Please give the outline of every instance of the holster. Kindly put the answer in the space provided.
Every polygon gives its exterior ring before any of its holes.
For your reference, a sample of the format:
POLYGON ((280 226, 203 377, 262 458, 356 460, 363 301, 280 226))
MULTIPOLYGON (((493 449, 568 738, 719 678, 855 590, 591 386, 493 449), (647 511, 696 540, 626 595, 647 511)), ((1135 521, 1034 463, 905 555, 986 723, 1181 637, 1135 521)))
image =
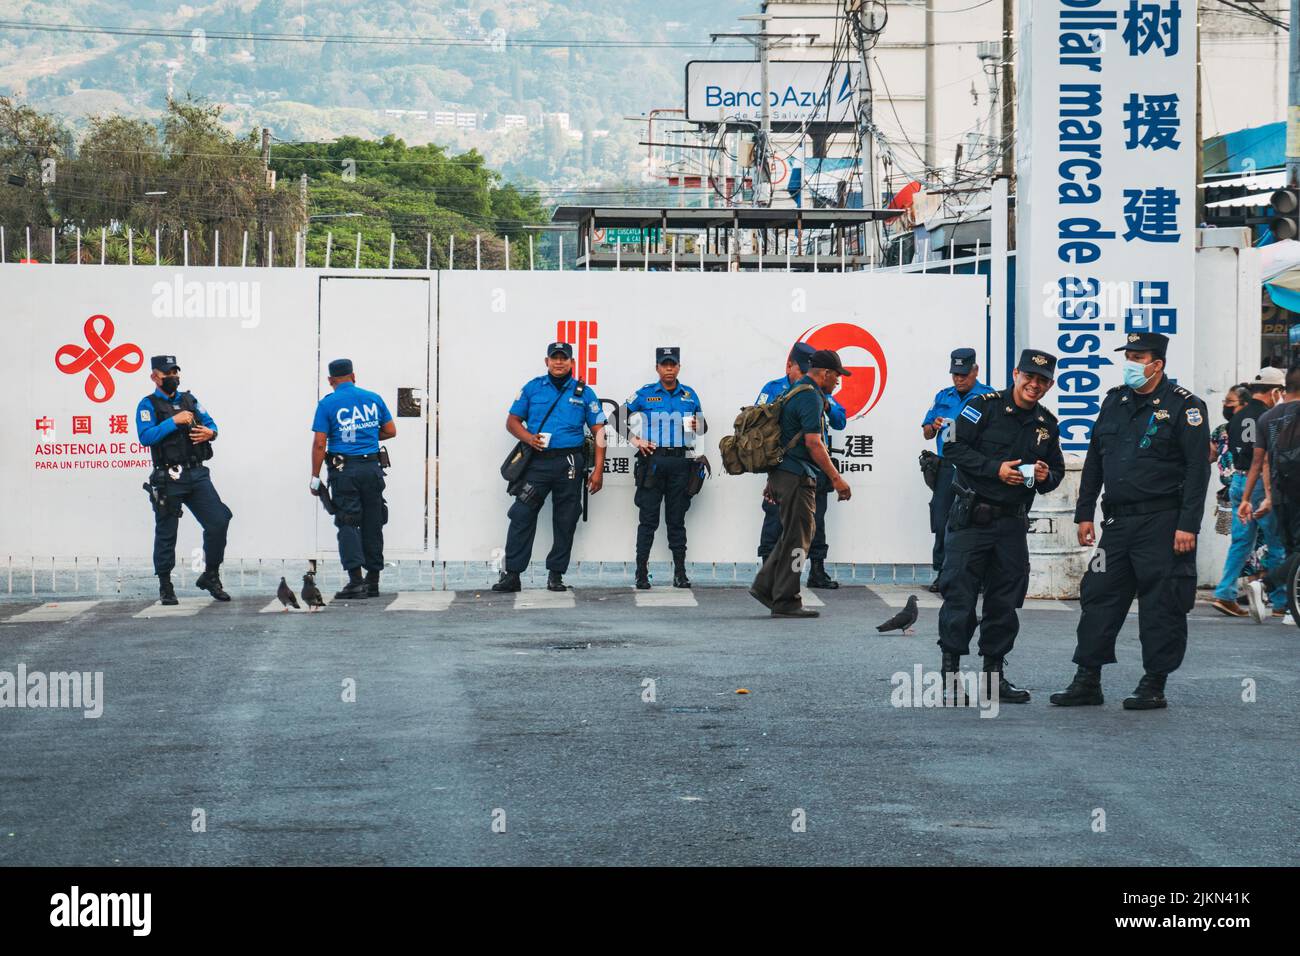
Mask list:
POLYGON ((161 517, 165 515, 169 504, 169 500, 166 490, 167 473, 165 468, 155 467, 150 474, 148 482, 144 483, 142 486, 150 500, 151 505, 157 516, 161 517))
POLYGON ((948 516, 948 529, 959 531, 970 527, 974 520, 975 502, 975 496, 973 490, 961 486, 955 478, 953 484, 954 498, 948 516))
POLYGON ((658 485, 653 459, 652 455, 638 454, 635 458, 633 468, 634 486, 639 489, 649 489, 658 485))

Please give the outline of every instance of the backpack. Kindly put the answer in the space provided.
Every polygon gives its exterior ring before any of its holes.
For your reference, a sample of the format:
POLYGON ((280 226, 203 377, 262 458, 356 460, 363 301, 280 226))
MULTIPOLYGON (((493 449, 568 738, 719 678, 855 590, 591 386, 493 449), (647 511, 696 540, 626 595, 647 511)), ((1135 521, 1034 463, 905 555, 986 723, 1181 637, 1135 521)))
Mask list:
POLYGON ((1271 447, 1273 458, 1270 466, 1273 482, 1287 498, 1293 501, 1300 501, 1300 414, 1295 414, 1285 422, 1272 440, 1271 447))
POLYGON ((721 439, 719 446, 723 467, 728 474, 737 475, 745 473, 768 473, 779 465, 788 451, 803 437, 803 433, 796 434, 788 443, 782 445, 780 421, 782 411, 788 400, 798 393, 811 389, 812 385, 802 384, 794 387, 771 403, 743 407, 734 421, 734 434, 721 439))

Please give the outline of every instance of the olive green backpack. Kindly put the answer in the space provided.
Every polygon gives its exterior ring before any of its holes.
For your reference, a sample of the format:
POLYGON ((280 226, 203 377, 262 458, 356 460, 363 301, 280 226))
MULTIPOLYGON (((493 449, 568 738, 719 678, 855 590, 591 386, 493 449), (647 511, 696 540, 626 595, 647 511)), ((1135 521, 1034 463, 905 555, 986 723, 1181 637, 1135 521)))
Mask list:
POLYGON ((803 433, 796 434, 788 443, 782 445, 780 421, 782 410, 789 399, 800 392, 812 389, 811 385, 805 383, 794 387, 771 403, 743 407, 735 420, 733 435, 722 438, 719 446, 723 467, 728 474, 737 475, 745 473, 768 473, 781 463, 786 453, 803 437, 803 433))

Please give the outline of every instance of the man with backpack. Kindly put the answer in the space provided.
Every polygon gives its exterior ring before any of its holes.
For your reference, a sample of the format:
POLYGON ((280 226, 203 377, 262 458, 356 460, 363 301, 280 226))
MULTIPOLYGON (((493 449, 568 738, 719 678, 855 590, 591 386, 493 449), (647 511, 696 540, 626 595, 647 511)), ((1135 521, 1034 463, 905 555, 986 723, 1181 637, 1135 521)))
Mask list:
MULTIPOLYGON (((778 508, 782 534, 763 564, 749 592, 770 610, 773 617, 794 618, 814 618, 819 612, 801 606, 801 573, 812 541, 815 522, 817 473, 825 473, 840 500, 849 500, 852 491, 832 461, 823 439, 825 400, 838 385, 841 376, 850 375, 834 350, 818 350, 810 357, 808 370, 779 400, 779 449, 763 497, 778 508)), ((733 453, 723 446, 724 464, 733 453)))
POLYGON ((1247 475, 1238 517, 1243 523, 1272 512, 1288 558, 1267 571, 1263 581, 1252 581, 1246 586, 1251 616, 1259 623, 1264 622, 1267 592, 1286 598, 1285 587, 1292 577, 1295 563, 1300 559, 1300 365, 1290 367, 1286 375, 1283 399, 1258 417, 1252 461, 1247 475), (1265 497, 1258 507, 1253 505, 1251 495, 1262 474, 1265 497))

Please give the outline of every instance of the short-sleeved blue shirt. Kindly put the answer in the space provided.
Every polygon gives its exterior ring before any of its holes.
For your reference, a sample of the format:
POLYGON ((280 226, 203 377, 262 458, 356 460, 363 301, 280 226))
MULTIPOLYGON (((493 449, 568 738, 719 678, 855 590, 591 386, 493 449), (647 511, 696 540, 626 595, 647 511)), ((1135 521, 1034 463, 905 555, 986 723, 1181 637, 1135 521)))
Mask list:
POLYGON ((794 396, 787 401, 781 412, 781 441, 783 447, 797 437, 792 446, 785 454, 778 468, 801 475, 816 477, 821 469, 814 463, 803 438, 808 433, 824 433, 824 395, 810 377, 806 375, 790 385, 791 389, 805 383, 812 387, 794 396))
POLYGON ((636 425, 636 434, 643 439, 665 448, 694 447, 695 434, 683 434, 682 417, 702 416, 702 406, 697 393, 679 381, 671 392, 657 381, 640 388, 627 399, 626 405, 629 415, 629 425, 636 425))
POLYGON ((546 432, 551 434, 549 447, 555 449, 577 448, 583 444, 584 426, 594 429, 606 422, 606 417, 597 395, 590 386, 585 386, 581 397, 576 394, 577 380, 570 376, 559 391, 549 375, 541 375, 525 384, 509 408, 509 414, 519 417, 533 433, 546 432), (554 403, 554 409, 547 418, 547 413, 554 403))
MULTIPOLYGON (((829 452, 832 446, 830 430, 845 430, 847 423, 846 409, 832 396, 826 396, 827 402, 825 425, 823 429, 823 439, 829 452)), ((786 375, 766 383, 760 392, 755 404, 762 405, 774 401, 793 386, 786 375)))
POLYGON ((379 429, 393 418, 382 397, 377 393, 360 388, 354 382, 342 382, 330 393, 321 398, 317 405, 312 430, 327 435, 327 453, 354 455, 374 454, 379 451, 379 429))
MULTIPOLYGON (((930 424, 937 417, 942 417, 949 422, 953 422, 967 402, 976 397, 994 391, 989 385, 978 381, 964 396, 953 385, 941 390, 935 396, 934 403, 924 416, 922 425, 930 424)), ((940 428, 935 437, 937 452, 942 458, 944 429, 940 428)))

